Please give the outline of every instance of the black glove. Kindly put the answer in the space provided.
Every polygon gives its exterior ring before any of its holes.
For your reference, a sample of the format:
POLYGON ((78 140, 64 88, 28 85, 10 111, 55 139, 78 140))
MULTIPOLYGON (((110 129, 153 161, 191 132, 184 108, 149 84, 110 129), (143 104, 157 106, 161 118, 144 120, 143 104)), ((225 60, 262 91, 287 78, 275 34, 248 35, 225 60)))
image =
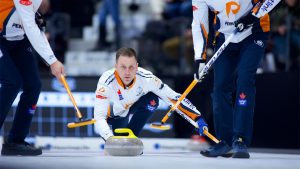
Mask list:
POLYGON ((238 32, 242 32, 245 29, 249 27, 254 23, 259 22, 259 18, 258 18, 251 14, 253 13, 251 12, 249 13, 245 16, 241 17, 240 19, 235 22, 235 27, 237 28, 238 32))
POLYGON ((199 80, 199 77, 200 73, 205 66, 205 60, 201 59, 197 60, 195 61, 194 70, 195 68, 194 73, 195 71, 194 76, 194 77, 199 80))
POLYGON ((44 32, 46 31, 46 22, 43 16, 38 12, 36 12, 35 15, 35 21, 40 30, 44 32))

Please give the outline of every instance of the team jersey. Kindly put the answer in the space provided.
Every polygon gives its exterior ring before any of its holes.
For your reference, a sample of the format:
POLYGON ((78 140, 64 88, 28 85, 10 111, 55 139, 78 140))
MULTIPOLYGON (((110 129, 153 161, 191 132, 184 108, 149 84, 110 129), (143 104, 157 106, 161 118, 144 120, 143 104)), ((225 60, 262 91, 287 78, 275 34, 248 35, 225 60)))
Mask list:
MULTIPOLYGON (((116 70, 112 69, 103 73, 98 82, 97 87, 95 94, 96 99, 94 107, 94 118, 96 119, 95 128, 95 132, 101 135, 105 140, 113 134, 107 122, 107 118, 120 117, 125 117, 128 115, 130 107, 141 98, 141 97, 149 92, 151 92, 158 96, 164 101, 171 106, 176 102, 180 95, 171 89, 168 85, 164 84, 161 80, 152 74, 151 72, 139 67, 132 83, 129 87, 125 86, 121 80, 116 70), (112 112, 110 109, 112 106, 112 112)), ((184 113, 194 120, 196 120, 201 114, 196 108, 188 99, 184 99, 178 107, 179 111, 184 113)))
POLYGON ((50 65, 57 60, 54 54, 44 33, 38 27, 35 21, 35 14, 41 4, 42 0, 0 0, 0 36, 10 41, 22 40, 26 35, 30 42, 33 47, 42 58, 50 65))
MULTIPOLYGON (((257 27, 263 32, 270 32, 270 22, 268 12, 272 10, 281 0, 266 0, 261 3, 257 0, 220 0, 222 1, 214 0, 192 0, 193 17, 192 28, 194 46, 195 56, 195 60, 202 59, 206 59, 206 48, 209 28, 208 27, 209 23, 208 18, 208 10, 215 12, 215 17, 213 22, 215 30, 217 35, 221 33, 225 36, 225 40, 234 31, 235 27, 234 23, 239 19, 248 14, 251 10, 253 15, 260 19, 260 22, 257 27), (260 3, 258 6, 257 3, 260 3), (252 8, 255 6, 256 8, 252 8)), ((237 43, 241 41, 250 35, 254 26, 253 26, 238 34, 230 41, 233 43, 237 43)))

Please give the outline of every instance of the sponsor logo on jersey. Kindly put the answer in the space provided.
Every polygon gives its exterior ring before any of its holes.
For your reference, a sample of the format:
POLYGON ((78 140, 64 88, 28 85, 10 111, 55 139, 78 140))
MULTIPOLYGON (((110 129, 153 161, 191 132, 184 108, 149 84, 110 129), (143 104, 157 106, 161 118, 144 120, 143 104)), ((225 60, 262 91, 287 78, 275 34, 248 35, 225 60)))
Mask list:
POLYGON ((238 101, 238 104, 241 106, 247 106, 247 103, 246 96, 243 92, 241 93, 240 93, 238 101))
POLYGON ((254 40, 254 43, 261 47, 264 47, 264 45, 263 41, 259 40, 254 40))
POLYGON ((274 0, 269 0, 265 3, 264 4, 261 8, 264 12, 268 12, 268 8, 271 8, 274 4, 274 0))
POLYGON ((225 25, 230 26, 235 25, 235 23, 233 22, 229 22, 227 21, 226 20, 225 25))
POLYGON ((12 26, 13 27, 20 29, 22 29, 22 25, 15 23, 13 23, 12 26))
POLYGON ((107 99, 107 97, 102 95, 98 95, 100 94, 96 95, 96 98, 101 99, 107 99))
POLYGON ((105 92, 105 88, 104 87, 100 87, 97 92, 104 93, 105 92))
POLYGON ((186 103, 189 108, 194 109, 196 107, 187 99, 185 98, 183 99, 185 103, 186 103))
POLYGON ((124 99, 120 90, 119 88, 117 92, 117 93, 119 97, 119 100, 123 100, 124 99))
POLYGON ((32 4, 31 0, 20 0, 19 3, 23 5, 28 6, 32 4))
POLYGON ((228 18, 230 13, 237 14, 238 13, 240 9, 240 6, 237 2, 231 1, 227 3, 226 4, 226 13, 228 18))
POLYGON ((96 98, 101 99, 107 99, 107 97, 105 95, 105 87, 100 87, 96 92, 96 98))
POLYGON ((49 58, 50 60, 56 58, 54 57, 56 56, 53 55, 49 56, 49 58))

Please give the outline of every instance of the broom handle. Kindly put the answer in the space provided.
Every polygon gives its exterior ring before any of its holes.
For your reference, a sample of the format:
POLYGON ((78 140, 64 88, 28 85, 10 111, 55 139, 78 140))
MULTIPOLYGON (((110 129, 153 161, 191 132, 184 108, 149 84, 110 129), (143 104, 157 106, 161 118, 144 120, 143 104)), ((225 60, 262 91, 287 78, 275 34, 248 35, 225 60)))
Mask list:
POLYGON ((69 85, 68 85, 64 76, 65 75, 61 75, 61 80, 65 89, 66 89, 69 96, 71 100, 71 101, 73 104, 76 111, 76 114, 79 119, 82 119, 82 115, 79 109, 78 108, 78 107, 72 94, 70 90, 69 85))
POLYGON ((161 122, 163 124, 167 121, 172 114, 173 111, 177 109, 178 106, 185 97, 186 99, 187 94, 191 91, 198 82, 197 78, 196 80, 195 78, 188 87, 180 97, 175 104, 171 107, 167 113, 163 118, 161 122))

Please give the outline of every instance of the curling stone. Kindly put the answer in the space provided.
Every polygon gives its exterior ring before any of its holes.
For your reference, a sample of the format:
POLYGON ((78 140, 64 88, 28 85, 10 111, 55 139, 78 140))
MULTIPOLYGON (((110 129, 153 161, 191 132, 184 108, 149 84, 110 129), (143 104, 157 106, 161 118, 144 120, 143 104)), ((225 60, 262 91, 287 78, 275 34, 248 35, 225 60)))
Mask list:
POLYGON ((104 148, 107 154, 113 156, 134 156, 141 155, 144 147, 142 141, 135 136, 133 132, 129 129, 125 128, 121 128, 119 129, 115 129, 115 132, 118 133, 128 133, 128 136, 113 136, 107 139, 106 143, 104 148))

